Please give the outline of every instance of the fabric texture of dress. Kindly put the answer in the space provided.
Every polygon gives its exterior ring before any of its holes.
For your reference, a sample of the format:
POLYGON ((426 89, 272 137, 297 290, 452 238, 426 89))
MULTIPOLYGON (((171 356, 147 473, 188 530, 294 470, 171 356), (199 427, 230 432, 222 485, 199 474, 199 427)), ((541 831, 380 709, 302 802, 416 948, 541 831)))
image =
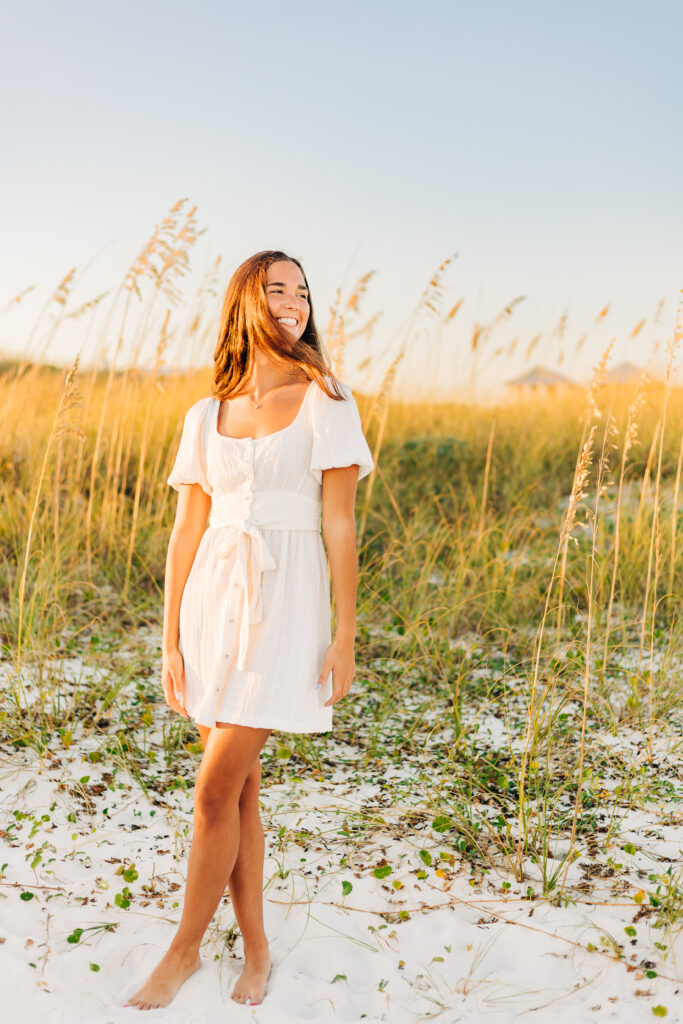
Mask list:
POLYGON ((179 646, 185 666, 187 713, 198 723, 212 728, 219 721, 297 733, 326 731, 332 726, 332 707, 323 707, 332 692, 332 672, 317 691, 315 687, 331 637, 330 573, 321 533, 322 470, 357 464, 361 480, 374 466, 351 389, 342 383, 343 401, 332 399, 312 380, 294 419, 287 427, 260 438, 233 438, 218 433, 219 399, 205 396, 187 410, 176 459, 167 483, 178 490, 182 484, 199 483, 212 500, 208 527, 203 534, 182 594, 179 624, 179 646))

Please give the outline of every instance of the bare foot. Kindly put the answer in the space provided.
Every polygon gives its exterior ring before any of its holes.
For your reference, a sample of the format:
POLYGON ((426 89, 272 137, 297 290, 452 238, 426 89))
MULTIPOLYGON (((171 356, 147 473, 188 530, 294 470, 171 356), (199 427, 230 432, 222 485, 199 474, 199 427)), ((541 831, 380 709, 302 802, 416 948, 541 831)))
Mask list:
POLYGON ((170 1003, 185 980, 201 966, 201 958, 198 952, 190 955, 176 952, 169 950, 164 956, 141 988, 123 1005, 146 1009, 162 1007, 170 1003))
POLYGON ((232 999, 237 1002, 249 1004, 256 1004, 261 1003, 264 997, 271 968, 271 962, 267 950, 264 954, 246 958, 245 965, 232 991, 232 999))

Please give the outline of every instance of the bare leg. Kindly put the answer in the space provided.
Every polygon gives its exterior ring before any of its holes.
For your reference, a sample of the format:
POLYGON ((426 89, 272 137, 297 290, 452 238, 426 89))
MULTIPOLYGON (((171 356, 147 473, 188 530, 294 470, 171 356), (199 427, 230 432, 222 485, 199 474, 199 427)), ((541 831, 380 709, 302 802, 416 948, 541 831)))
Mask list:
MULTIPOLYGON (((244 945, 245 965, 233 989, 232 998, 239 1002, 260 1003, 264 997, 271 966, 268 944, 263 925, 263 868, 265 849, 264 833, 259 811, 259 796, 261 776, 261 763, 257 757, 245 781, 239 800, 240 824, 240 844, 234 868, 228 883, 233 907, 244 945)), ((206 726, 198 725, 202 741, 205 746, 210 731, 206 726)))
POLYGON ((271 964, 263 919, 263 871, 265 843, 258 802, 261 774, 261 766, 258 757, 245 782, 240 798, 240 844, 238 856, 228 883, 234 910, 243 939, 245 960, 245 966, 233 989, 232 998, 238 1002, 260 1003, 265 995, 271 964))
POLYGON ((196 780, 194 798, 194 829, 188 864, 187 882, 182 917, 169 949, 140 990, 129 1000, 129 1004, 145 1009, 168 1005, 184 981, 200 966, 199 947, 206 929, 213 916, 235 867, 240 843, 240 797, 245 781, 271 730, 234 725, 227 725, 210 730, 196 780))

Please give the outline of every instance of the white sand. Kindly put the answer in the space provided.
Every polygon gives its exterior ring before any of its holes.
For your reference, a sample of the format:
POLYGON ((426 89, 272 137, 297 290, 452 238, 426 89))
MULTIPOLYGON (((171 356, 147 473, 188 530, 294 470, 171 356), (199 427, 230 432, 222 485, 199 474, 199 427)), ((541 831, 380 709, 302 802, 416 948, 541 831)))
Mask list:
MULTIPOLYGON (((274 966, 264 1003, 242 1008, 229 995, 242 963, 239 937, 232 951, 223 941, 234 920, 227 898, 208 929, 202 949, 202 966, 166 1009, 143 1011, 121 1005, 140 985, 166 949, 179 919, 191 830, 192 790, 171 790, 165 802, 119 774, 98 794, 88 793, 91 818, 68 791, 88 774, 87 793, 108 768, 82 760, 83 747, 60 751, 61 765, 46 763, 42 772, 32 752, 3 750, 0 768, 3 809, 0 952, 6 1018, 13 1024, 123 1022, 138 1019, 191 1022, 252 1020, 269 1024, 309 1021, 455 1022, 532 1020, 537 1022, 652 1021, 652 1007, 665 1006, 671 1021, 681 1020, 680 944, 665 957, 652 944, 669 941, 648 915, 636 921, 633 942, 623 931, 638 915, 636 870, 661 872, 680 856, 681 835, 651 815, 633 814, 622 840, 638 846, 627 881, 599 877, 591 894, 567 908, 524 898, 527 883, 501 890, 505 875, 474 873, 467 862, 440 860, 439 851, 450 852, 444 837, 431 830, 402 827, 399 814, 384 808, 386 832, 373 830, 370 844, 348 847, 349 864, 340 868, 340 829, 375 786, 360 794, 336 776, 331 782, 295 781, 263 790, 263 816, 267 832, 265 915, 274 966), (113 898, 127 883, 133 898, 128 910, 116 905, 113 898), (133 862, 139 876, 128 884, 115 869, 133 862), (373 869, 385 859, 393 869, 385 879, 374 878, 373 869), (78 945, 66 941, 77 926, 86 929, 78 945), (434 862, 428 867, 419 859, 419 849, 431 850, 434 862), (658 977, 647 978, 643 965, 657 961, 658 977), (623 960, 616 960, 609 936, 623 946, 623 960), (116 925, 112 931, 86 930, 107 922, 116 925), (350 881, 353 890, 343 898, 341 881, 350 881), (67 821, 69 811, 77 812, 77 824, 67 821), (14 810, 33 815, 17 821, 14 810), (43 858, 31 867, 38 850, 43 858)), ((571 866, 570 880, 581 878, 581 859, 571 866)))
MULTIPOLYGON (((652 1021, 655 1007, 666 1007, 668 1021, 682 1021, 681 930, 657 928, 649 900, 669 868, 681 886, 680 800, 666 786, 667 800, 626 814, 620 835, 609 849, 591 857, 583 845, 568 874, 569 905, 557 906, 542 898, 539 867, 527 861, 522 885, 502 870, 475 870, 429 822, 414 813, 421 796, 408 786, 404 806, 396 806, 387 794, 401 792, 402 765, 386 764, 382 777, 357 782, 358 752, 329 737, 323 742, 339 767, 325 777, 287 775, 287 782, 262 789, 262 815, 266 829, 265 920, 274 965, 266 998, 259 1007, 234 1004, 229 995, 243 962, 241 938, 230 940, 235 920, 226 896, 204 937, 201 969, 188 980, 169 1007, 151 1012, 122 1007, 166 951, 180 916, 192 826, 192 786, 156 792, 154 778, 166 776, 161 731, 175 720, 163 705, 154 705, 146 743, 156 756, 145 773, 149 793, 109 761, 89 762, 99 740, 77 736, 67 751, 55 735, 52 754, 41 763, 33 751, 0 747, 0 965, 5 1015, 14 1024, 106 1024, 145 1019, 193 1024, 248 1019, 268 1024, 308 1021, 384 1021, 390 1024, 426 1021, 561 1022, 652 1021), (127 909, 114 902, 126 885, 131 895, 127 909), (133 865, 138 876, 126 881, 121 872, 133 865), (387 877, 375 877, 374 868, 390 865, 387 877), (78 927, 84 930, 78 943, 66 941, 78 927), (342 881, 353 888, 344 896, 342 881)), ((77 658, 59 658, 63 700, 70 700, 77 685, 94 692, 98 674, 77 658)), ((637 760, 643 748, 643 736, 625 731, 597 739, 637 760)), ((493 741, 505 738, 505 724, 484 707, 477 714, 477 728, 493 741)), ((658 755, 670 778, 675 777, 676 740, 661 733, 658 755)), ((127 655, 117 648, 116 657, 139 658, 140 636, 134 637, 127 655)), ((181 752, 193 781, 199 757, 181 752)), ((559 838, 553 851, 559 858, 569 843, 559 838)), ((25 683, 25 699, 35 699, 36 685, 25 683)), ((288 738, 275 733, 269 742, 276 748, 288 738)), ((150 633, 148 653, 154 660, 156 636, 150 633)), ((435 733, 425 739, 425 752, 435 741, 435 733)))

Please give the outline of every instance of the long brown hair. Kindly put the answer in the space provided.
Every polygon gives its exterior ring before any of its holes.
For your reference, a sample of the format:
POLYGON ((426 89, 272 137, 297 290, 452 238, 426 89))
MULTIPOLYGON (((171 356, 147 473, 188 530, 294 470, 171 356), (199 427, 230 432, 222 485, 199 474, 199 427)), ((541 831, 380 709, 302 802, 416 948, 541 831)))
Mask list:
POLYGON ((246 259, 234 272, 228 284, 223 304, 218 341, 214 354, 214 373, 213 396, 221 400, 229 398, 253 372, 253 346, 258 345, 290 373, 295 366, 304 370, 309 378, 314 379, 329 397, 343 400, 339 382, 332 372, 323 353, 315 322, 312 302, 305 273, 299 260, 278 250, 264 250, 246 259), (297 265, 301 271, 308 291, 309 317, 301 338, 294 340, 281 326, 268 307, 265 283, 267 269, 273 262, 288 261, 297 265), (332 390, 324 378, 325 374, 332 378, 332 390))

